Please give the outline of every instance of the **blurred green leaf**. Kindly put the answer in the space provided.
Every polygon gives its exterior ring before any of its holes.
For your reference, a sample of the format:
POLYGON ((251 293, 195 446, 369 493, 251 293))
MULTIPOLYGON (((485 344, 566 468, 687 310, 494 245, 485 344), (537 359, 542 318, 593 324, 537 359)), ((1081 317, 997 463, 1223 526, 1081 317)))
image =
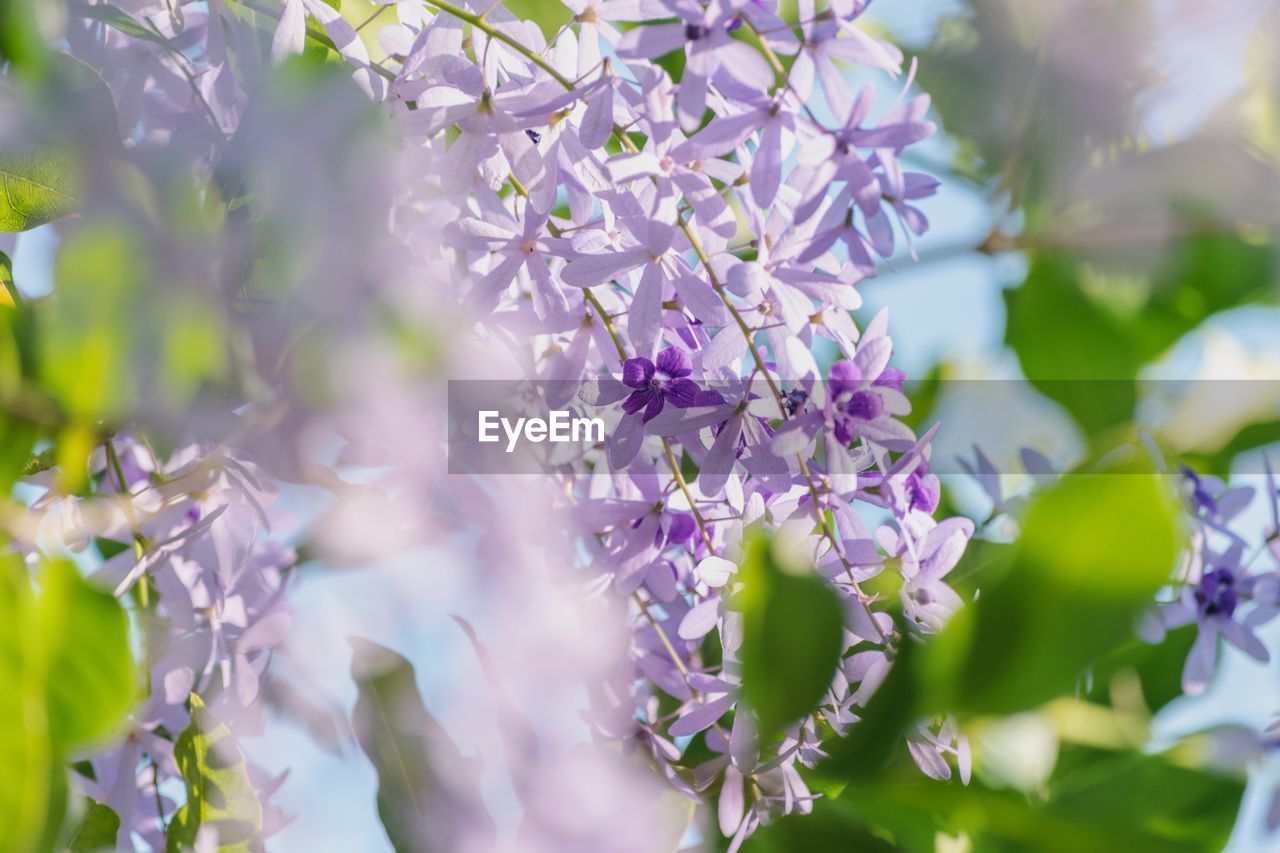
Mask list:
POLYGON ((1012 565, 1015 549, 1014 544, 997 542, 976 538, 969 541, 961 558, 947 576, 947 583, 967 598, 972 598, 979 589, 988 584, 1000 582, 1012 565))
POLYGON ((1243 778, 1221 775, 1178 764, 1172 755, 1154 755, 1137 752, 1114 752, 1077 746, 1063 752, 1050 784, 1051 795, 1049 807, 1054 814, 1076 823, 1086 822, 1116 829, 1123 828, 1150 839, 1151 848, 1169 850, 1223 850, 1238 813, 1244 789, 1243 778))
POLYGON ((1000 582, 984 585, 980 598, 965 608, 926 650, 930 685, 940 684, 948 671, 955 669, 950 696, 938 695, 928 709, 976 713, 1007 713, 1033 707, 1071 690, 1091 662, 1131 638, 1135 618, 1169 576, 1180 546, 1176 505, 1164 479, 1148 470, 1111 468, 1104 473, 1073 473, 1031 501, 1008 571, 1000 582), (940 655, 958 656, 955 668, 940 655))
POLYGON ((100 22, 128 36, 153 43, 167 49, 172 49, 171 43, 163 35, 150 29, 122 10, 108 3, 99 3, 91 5, 84 3, 72 3, 72 11, 74 15, 100 22))
POLYGON ((108 560, 131 547, 128 543, 124 543, 114 540, 95 537, 94 542, 104 561, 108 560))
POLYGON ((1100 702, 1109 702, 1112 683, 1116 677, 1131 674, 1138 678, 1145 704, 1154 712, 1182 695, 1181 675, 1196 634, 1196 627, 1188 625, 1170 632, 1160 644, 1149 644, 1135 637, 1109 651, 1098 659, 1091 669, 1092 689, 1088 691, 1089 697, 1100 702))
POLYGON ((6 414, 0 414, 0 487, 7 492, 19 476, 23 474, 27 466, 32 460, 32 452, 40 432, 33 424, 19 417, 11 417, 6 414))
POLYGON ((15 308, 17 303, 21 301, 21 297, 16 288, 13 276, 11 260, 7 254, 0 252, 0 289, 0 307, 15 308))
POLYGON ((1025 281, 1019 288, 1005 292, 1007 319, 1005 339, 1017 355, 1024 374, 1037 390, 1064 406, 1089 436, 1130 419, 1136 403, 1135 378, 1141 362, 1131 340, 1117 319, 1094 302, 1080 287, 1075 266, 1068 257, 1045 252, 1034 259, 1025 281))
POLYGON ((741 652, 744 698, 756 714, 762 731, 768 734, 806 714, 816 706, 835 675, 843 645, 843 611, 835 592, 807 566, 785 567, 779 563, 790 555, 779 555, 769 541, 757 533, 747 541, 738 577, 744 586, 730 604, 743 612, 743 638, 741 652))
POLYGON ((9 63, 28 80, 38 83, 43 80, 48 67, 48 50, 33 13, 34 0, 8 0, 0 3, 0 56, 9 63))
MULTIPOLYGON (((1174 193, 1174 187, 1148 187, 1135 179, 1137 186, 1116 188, 1117 203, 1101 204, 1099 212, 1080 232, 1046 230, 1039 237, 1071 247, 1069 257, 1074 263, 1073 277, 1091 300, 1111 315, 1143 364, 1154 360, 1210 316, 1243 305, 1277 300, 1275 245, 1255 231, 1238 233, 1223 222, 1234 216, 1249 219, 1247 211, 1215 210, 1212 199, 1172 203, 1165 197, 1174 193), (1134 233, 1124 237, 1127 224, 1134 233)), ((1132 171, 1146 171, 1161 175, 1182 175, 1188 162, 1198 162, 1209 156, 1232 156, 1230 151, 1176 151, 1185 144, 1130 157, 1094 179, 1111 186, 1132 171)), ((1261 173, 1236 180, 1265 185, 1268 173, 1273 184, 1277 175, 1251 159, 1250 168, 1261 173)))
POLYGON ((120 826, 120 818, 111 808, 90 798, 86 798, 83 817, 75 828, 66 845, 66 850, 76 853, 115 849, 117 836, 120 826))
POLYGON ((519 19, 536 23, 545 37, 550 41, 562 27, 570 23, 574 13, 566 6, 559 3, 550 3, 543 0, 505 0, 504 7, 519 19))
POLYGON ((11 554, 0 557, 0 686, 0 731, 5 733, 0 739, 0 850, 26 851, 39 841, 51 800, 53 754, 44 713, 44 661, 39 640, 38 617, 24 563, 20 556, 11 554))
POLYGON ((915 432, 922 433, 927 429, 929 420, 936 407, 943 384, 943 375, 947 365, 941 363, 934 366, 923 376, 908 383, 905 389, 911 404, 911 412, 902 419, 915 432))
POLYGON ((0 231, 25 231, 74 213, 79 203, 77 197, 76 160, 68 148, 58 145, 25 146, 0 151, 0 209, 0 231))
POLYGON ((249 778, 244 760, 230 730, 210 713, 197 695, 191 694, 190 699, 191 722, 174 744, 174 759, 186 786, 186 802, 173 817, 166 836, 166 851, 176 853, 194 848, 197 834, 203 825, 216 829, 219 850, 228 853, 246 853, 258 849, 258 837, 262 827, 262 809, 249 778))
POLYGON ((787 817, 760 829, 743 848, 747 851, 890 850, 930 853, 942 849, 939 837, 967 838, 970 846, 956 848, 1005 853, 1077 853, 1096 850, 1154 853, 1221 850, 1233 824, 1243 790, 1242 781, 1177 765, 1169 756, 1127 752, 1106 752, 1079 746, 1066 747, 1055 774, 1037 796, 985 788, 980 783, 939 782, 927 778, 906 761, 874 779, 849 785, 838 797, 817 800, 813 814, 787 817))
POLYGON ((225 343, 228 333, 220 313, 208 310, 196 299, 184 299, 175 294, 165 305, 164 336, 162 342, 164 371, 162 376, 169 399, 178 402, 190 400, 205 381, 221 377, 226 370, 228 358, 225 343))
POLYGON ((1280 60, 1276 52, 1277 38, 1276 33, 1280 31, 1280 8, 1275 4, 1266 4, 1261 17, 1254 26, 1252 37, 1244 57, 1245 88, 1238 100, 1228 102, 1226 109, 1228 125, 1243 124, 1252 142, 1261 150, 1267 152, 1274 162, 1280 163, 1280 60))
MULTIPOLYGON (((63 832, 69 793, 65 755, 91 743, 122 724, 134 695, 135 682, 124 611, 112 596, 92 589, 68 561, 51 561, 42 567, 39 596, 34 595, 27 567, 19 556, 0 559, 0 686, 0 725, 7 734, 0 743, 0 851, 54 850, 63 832)), ((114 833, 107 846, 114 847, 114 833)))
POLYGON ((1210 452, 1181 452, 1178 457, 1189 466, 1199 471, 1216 475, 1225 478, 1229 477, 1232 462, 1238 455, 1247 451, 1280 442, 1280 420, 1269 420, 1245 425, 1222 446, 1210 452))
POLYGON ((49 790, 43 824, 43 830, 35 848, 42 853, 49 851, 61 851, 63 847, 59 842, 65 835, 65 826, 70 804, 70 795, 69 774, 63 757, 57 754, 55 745, 55 752, 48 775, 49 783, 49 790))
POLYGON ((76 231, 65 240, 54 263, 56 292, 42 318, 40 342, 40 369, 47 387, 72 415, 87 419, 106 417, 126 409, 134 402, 128 378, 133 368, 135 349, 141 345, 140 337, 129 331, 134 318, 130 309, 140 283, 146 279, 146 255, 138 238, 123 225, 99 221, 76 231))
POLYGON ((811 853, 815 851, 840 851, 844 853, 891 853, 905 849, 873 833, 859 815, 853 814, 841 807, 841 802, 823 798, 818 801, 812 814, 785 818, 756 831, 740 849, 749 853, 811 853))
POLYGON ((1216 229, 1212 222, 1200 223, 1189 221, 1185 227, 1191 233, 1171 243, 1165 260, 1154 272, 1151 298, 1134 317, 1135 332, 1144 362, 1152 360, 1211 315, 1252 302, 1277 298, 1276 288, 1277 260, 1274 246, 1244 238, 1234 233, 1216 229))
POLYGON ((423 853, 456 849, 460 830, 464 829, 472 840, 477 832, 493 834, 493 823, 482 803, 466 761, 438 722, 428 713, 419 693, 412 664, 394 651, 362 638, 350 637, 353 653, 351 671, 359 693, 351 720, 358 742, 378 773, 377 809, 384 829, 396 853, 423 853))
POLYGON ((48 665, 48 716, 51 733, 56 742, 68 749, 94 743, 113 731, 125 717, 137 693, 128 635, 128 619, 120 603, 110 594, 90 586, 70 562, 52 559, 44 565, 41 576, 41 624, 48 665))

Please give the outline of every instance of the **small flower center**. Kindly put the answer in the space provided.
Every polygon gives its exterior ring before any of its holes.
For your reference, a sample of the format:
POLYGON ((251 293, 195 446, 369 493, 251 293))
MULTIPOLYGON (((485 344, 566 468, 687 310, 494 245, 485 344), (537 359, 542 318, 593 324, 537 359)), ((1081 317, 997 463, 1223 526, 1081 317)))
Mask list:
POLYGON ((860 391, 852 394, 843 407, 846 413, 852 417, 863 420, 875 420, 883 411, 884 406, 882 398, 876 393, 872 391, 860 391))
POLYGON ((1236 579, 1233 573, 1225 568, 1219 568, 1205 574, 1197 584, 1194 595, 1201 612, 1205 616, 1223 615, 1230 618, 1239 602, 1239 598, 1236 589, 1236 579))
POLYGON ((525 240, 521 245, 521 252, 531 255, 537 252, 537 242, 533 239, 525 240))
POLYGON ((704 24, 687 23, 685 27, 685 32, 686 38, 690 41, 697 41, 707 37, 710 33, 710 28, 704 24))

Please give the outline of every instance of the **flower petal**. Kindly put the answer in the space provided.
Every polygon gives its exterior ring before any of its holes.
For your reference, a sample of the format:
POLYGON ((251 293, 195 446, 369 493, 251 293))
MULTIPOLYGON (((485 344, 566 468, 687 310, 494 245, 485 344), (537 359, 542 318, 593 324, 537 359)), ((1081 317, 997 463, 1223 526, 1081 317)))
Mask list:
POLYGON ((712 555, 704 558, 697 566, 694 571, 695 577, 700 581, 710 587, 717 588, 725 586, 737 570, 736 565, 727 559, 712 555))

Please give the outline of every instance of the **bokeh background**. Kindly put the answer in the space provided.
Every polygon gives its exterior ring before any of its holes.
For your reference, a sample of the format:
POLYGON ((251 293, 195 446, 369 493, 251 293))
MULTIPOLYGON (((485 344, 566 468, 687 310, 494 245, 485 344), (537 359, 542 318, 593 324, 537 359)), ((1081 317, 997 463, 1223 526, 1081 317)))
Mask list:
MULTIPOLYGON (((1180 454, 1238 482, 1257 482, 1261 452, 1280 458, 1280 7, 1268 0, 1109 2, 1098 0, 876 0, 864 20, 920 59, 916 86, 932 95, 941 132, 911 156, 911 166, 940 176, 943 189, 924 206, 933 228, 861 286, 860 325, 887 306, 899 364, 912 378, 919 419, 944 421, 935 452, 945 459, 968 454, 975 430, 982 433, 984 450, 1012 472, 1017 449, 1030 438, 1057 463, 1067 466, 1084 452, 1088 434, 1138 420, 1180 454), (989 411, 976 422, 969 395, 976 382, 998 383, 1006 435, 992 429, 989 411), (1104 379, 1120 393, 1082 397, 1042 379, 1104 379), (1172 380, 1204 380, 1183 388, 1172 380)), ((476 605, 483 576, 474 532, 455 533, 446 517, 439 540, 379 561, 377 553, 354 554, 342 565, 310 560, 291 587, 295 621, 279 674, 310 706, 307 714, 291 713, 284 697, 267 715, 264 731, 242 742, 251 759, 272 771, 291 770, 275 801, 295 818, 272 842, 280 850, 376 850, 388 847, 374 807, 375 772, 338 721, 355 700, 346 636, 358 634, 397 649, 414 662, 427 704, 466 755, 495 740, 498 714, 472 645, 452 616, 465 615, 483 636, 505 636, 495 661, 518 705, 539 707, 538 723, 567 745, 587 736, 574 715, 580 692, 528 665, 574 650, 576 675, 609 656, 610 645, 535 583, 476 605)), ((1222 723, 1265 728, 1280 710, 1280 660, 1261 665, 1230 649, 1222 673, 1204 696, 1172 702, 1155 721, 1154 745, 1222 723)), ((51 291, 60 231, 48 225, 0 243, 13 259, 13 277, 29 300, 51 291)), ((1261 831, 1262 814, 1280 777, 1280 762, 1256 767, 1229 850, 1239 853, 1275 849, 1261 831)), ((321 520, 333 524, 332 503, 301 487, 282 495, 283 536, 300 541, 321 520)), ((397 15, 360 0, 345 0, 341 14, 357 23, 374 59, 386 51, 377 34, 397 15)), ((951 506, 980 519, 990 510, 980 489, 956 473, 943 482, 951 506)), ((485 797, 496 816, 516 810, 516 796, 503 774, 482 773, 485 797)), ((541 0, 507 3, 553 31, 568 14, 541 0)), ((585 784, 565 787, 582 799, 566 808, 609 810, 585 784)), ((1265 505, 1257 501, 1240 532, 1258 537, 1268 522, 1265 505)), ((518 561, 521 530, 508 531, 509 549, 485 554, 518 561)), ((489 511, 480 497, 456 508, 460 518, 489 511)), ((885 103, 897 95, 893 85, 870 75, 862 82, 879 87, 885 103)), ((525 517, 536 531, 536 513, 512 507, 502 517, 525 517)), ((1028 764, 1043 744, 1031 736, 1023 745, 1028 764)), ((1280 646, 1280 624, 1264 635, 1270 648, 1280 646)))

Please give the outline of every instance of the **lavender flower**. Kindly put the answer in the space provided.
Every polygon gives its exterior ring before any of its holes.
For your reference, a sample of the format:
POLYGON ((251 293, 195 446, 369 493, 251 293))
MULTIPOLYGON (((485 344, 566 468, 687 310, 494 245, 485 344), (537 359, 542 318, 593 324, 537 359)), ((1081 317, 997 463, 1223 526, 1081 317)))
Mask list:
MULTIPOLYGON (((877 116, 870 86, 854 96, 836 61, 896 76, 903 55, 855 25, 865 2, 801 3, 800 24, 784 23, 769 0, 567 0, 573 20, 552 40, 499 5, 398 4, 397 21, 378 34, 390 58, 375 66, 354 27, 321 0, 287 0, 269 51, 277 64, 304 49, 318 21, 367 98, 385 115, 394 143, 369 160, 396 162, 393 180, 372 180, 343 159, 327 174, 360 173, 353 194, 372 201, 353 213, 341 203, 309 205, 298 217, 336 215, 319 236, 354 230, 399 265, 391 275, 359 275, 319 238, 297 241, 324 253, 311 277, 356 281, 357 300, 314 299, 336 330, 377 307, 395 329, 411 319, 469 344, 431 355, 461 366, 477 349, 523 379, 591 380, 601 389, 590 402, 621 416, 603 454, 588 448, 553 473, 556 524, 537 531, 576 563, 572 586, 586 588, 626 637, 590 681, 584 718, 598 740, 641 758, 661 783, 699 802, 717 789, 716 820, 734 850, 763 822, 813 808, 800 769, 820 761, 829 731, 847 732, 894 664, 889 649, 901 626, 856 584, 883 571, 901 573, 904 608, 916 631, 935 631, 961 603, 945 581, 974 529, 964 520, 933 521, 940 489, 927 464, 932 432, 918 438, 901 420, 909 411, 883 312, 860 330, 848 312, 861 304, 855 285, 898 249, 894 223, 908 241, 929 227, 919 203, 936 191, 936 180, 902 169, 898 154, 933 133, 926 97, 903 98, 877 116), (819 570, 848 607, 846 656, 816 717, 799 720, 772 742, 758 741, 740 695, 741 615, 725 604, 737 584, 736 548, 750 524, 778 527, 790 520, 802 529, 819 570), (841 353, 824 385, 816 351, 824 339, 841 353), (651 61, 678 50, 686 57, 679 80, 651 61), (885 516, 873 533, 858 511, 868 506, 885 516), (692 737, 714 757, 694 767, 692 737), (813 109, 818 86, 830 111, 813 109)), ((174 769, 151 721, 182 727, 186 693, 203 694, 218 713, 255 727, 271 661, 291 630, 286 568, 295 555, 269 538, 272 490, 268 476, 246 459, 202 442, 163 460, 121 442, 132 463, 120 490, 135 519, 114 518, 110 536, 147 544, 106 561, 97 578, 121 595, 140 586, 159 595, 166 633, 155 639, 151 695, 131 741, 96 760, 125 826, 154 845, 176 805, 162 798, 174 769), (145 754, 159 769, 160 782, 130 774, 145 754)), ((352 489, 336 473, 323 482, 346 498, 320 540, 349 524, 365 539, 428 542, 417 512, 395 512, 391 493, 434 510, 465 506, 488 564, 504 564, 514 535, 494 518, 502 489, 491 483, 440 483, 418 427, 426 421, 395 346, 334 334, 335 352, 394 363, 354 393, 352 412, 310 412, 311 402, 271 397, 281 367, 272 361, 264 399, 281 445, 314 445, 333 433, 351 437, 348 451, 398 473, 370 488, 352 489), (373 438, 352 426, 377 420, 373 438)), ((204 152, 206 178, 243 125, 250 100, 243 69, 258 67, 224 36, 243 28, 222 3, 210 3, 200 26, 167 25, 181 52, 95 24, 70 28, 67 42, 96 65, 105 51, 129 74, 106 71, 133 146, 181 141, 204 152)), ((532 849, 592 845, 564 828, 561 792, 582 786, 567 753, 516 758, 532 849)), ((949 724, 912 732, 908 747, 932 776, 954 756, 967 779, 964 738, 949 724)), ((268 170, 271 179, 314 152, 300 144, 268 170)), ((293 340, 272 330, 251 340, 293 340)))
POLYGON ((624 363, 622 381, 627 387, 635 389, 623 403, 623 410, 629 415, 643 410, 643 420, 647 422, 657 416, 667 403, 677 408, 688 408, 696 404, 700 390, 696 383, 687 378, 692 372, 691 363, 687 352, 675 347, 668 347, 658 354, 655 362, 643 357, 630 358, 624 363))
POLYGON ((1148 639, 1158 638, 1166 631, 1188 624, 1196 624, 1197 636, 1186 662, 1182 676, 1183 690, 1190 695, 1200 694, 1205 689, 1216 667, 1220 637, 1259 661, 1269 661, 1269 652, 1254 633, 1254 629, 1270 621, 1280 612, 1276 606, 1280 597, 1280 574, 1251 575, 1240 562, 1241 548, 1236 544, 1223 554, 1207 554, 1206 568, 1195 583, 1185 585, 1176 601, 1160 605, 1157 624, 1148 619, 1144 631, 1148 639))

